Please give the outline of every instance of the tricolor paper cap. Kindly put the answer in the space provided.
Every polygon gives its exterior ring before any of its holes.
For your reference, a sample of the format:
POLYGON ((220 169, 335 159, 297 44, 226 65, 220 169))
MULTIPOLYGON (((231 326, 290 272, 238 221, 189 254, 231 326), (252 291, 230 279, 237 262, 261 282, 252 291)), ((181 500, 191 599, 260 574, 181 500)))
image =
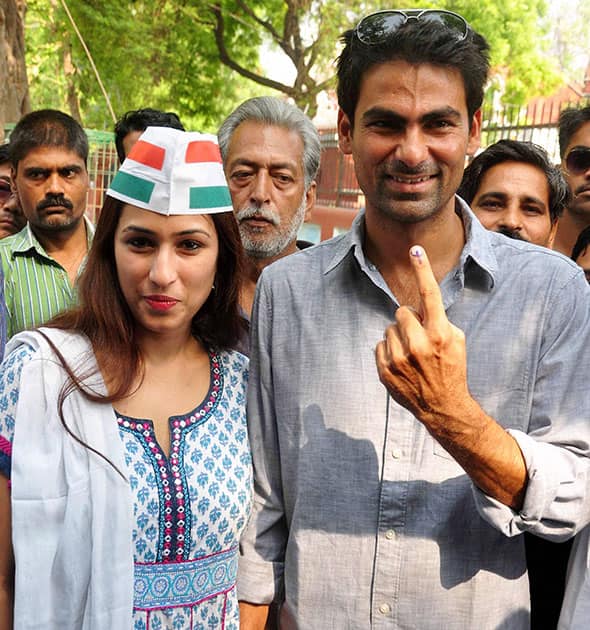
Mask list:
POLYGON ((207 214, 232 211, 231 198, 223 170, 221 157, 216 136, 194 132, 187 132, 165 127, 148 127, 133 146, 110 185, 107 194, 124 202, 165 215, 190 214, 207 214))

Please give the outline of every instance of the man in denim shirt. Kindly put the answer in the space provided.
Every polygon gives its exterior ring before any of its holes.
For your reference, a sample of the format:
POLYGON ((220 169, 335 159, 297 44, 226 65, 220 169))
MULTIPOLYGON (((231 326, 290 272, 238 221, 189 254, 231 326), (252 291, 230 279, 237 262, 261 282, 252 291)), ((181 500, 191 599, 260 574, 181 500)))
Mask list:
POLYGON ((269 267, 260 277, 254 309, 248 416, 255 475, 253 515, 242 541, 238 583, 243 628, 263 628, 269 602, 282 600, 281 628, 528 629, 529 598, 522 531, 561 541, 576 532, 589 518, 585 492, 589 468, 590 406, 584 364, 590 341, 590 299, 583 272, 557 253, 484 230, 467 205, 454 196, 462 177, 465 155, 478 147, 481 124, 481 106, 488 68, 487 44, 460 16, 444 11, 384 11, 367 17, 345 35, 338 71, 340 149, 352 155, 367 205, 348 233, 269 267))

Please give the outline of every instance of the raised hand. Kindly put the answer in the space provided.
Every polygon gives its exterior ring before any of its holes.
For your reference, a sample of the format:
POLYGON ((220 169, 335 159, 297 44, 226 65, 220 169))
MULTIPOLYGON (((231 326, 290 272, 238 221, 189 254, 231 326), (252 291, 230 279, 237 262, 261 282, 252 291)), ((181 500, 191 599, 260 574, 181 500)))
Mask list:
POLYGON ((446 316, 440 290, 425 252, 419 245, 409 249, 420 297, 420 313, 402 305, 396 312, 396 322, 386 329, 383 340, 376 347, 376 362, 380 379, 394 400, 412 412, 416 417, 456 460, 483 491, 515 509, 520 509, 527 484, 527 474, 523 456, 515 439, 494 419, 487 415, 468 392, 465 340, 464 332, 452 324, 446 316))
POLYGON ((410 257, 420 297, 420 312, 416 313, 413 309, 402 305, 396 312, 396 323, 388 326, 383 339, 376 348, 376 360, 380 379, 394 399, 427 424, 430 414, 447 415, 455 410, 460 399, 466 402, 471 398, 467 386, 465 340, 464 333, 450 322, 446 316, 439 287, 424 249, 418 245, 410 249, 410 257))

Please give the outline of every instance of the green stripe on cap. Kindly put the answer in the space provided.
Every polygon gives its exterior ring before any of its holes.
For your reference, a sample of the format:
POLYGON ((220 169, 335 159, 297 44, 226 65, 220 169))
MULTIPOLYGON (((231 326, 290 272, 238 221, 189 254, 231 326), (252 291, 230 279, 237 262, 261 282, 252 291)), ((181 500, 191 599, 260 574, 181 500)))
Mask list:
POLYGON ((206 209, 231 206, 231 199, 229 191, 226 186, 216 186, 214 187, 194 187, 190 188, 190 194, 189 207, 192 209, 206 209))
POLYGON ((111 189, 128 197, 144 203, 149 203, 155 184, 155 183, 120 170, 116 175, 111 184, 111 189))

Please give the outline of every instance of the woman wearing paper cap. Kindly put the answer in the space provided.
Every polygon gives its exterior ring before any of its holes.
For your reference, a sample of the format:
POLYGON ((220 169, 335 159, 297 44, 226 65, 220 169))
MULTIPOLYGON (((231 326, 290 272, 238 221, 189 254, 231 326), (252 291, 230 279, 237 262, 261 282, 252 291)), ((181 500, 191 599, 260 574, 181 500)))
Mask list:
POLYGON ((11 579, 14 574, 14 628, 125 630, 134 629, 239 628, 235 586, 238 540, 250 510, 251 467, 245 422, 246 358, 232 350, 244 329, 237 305, 242 251, 215 137, 163 128, 148 128, 114 179, 101 212, 87 266, 79 288, 81 306, 58 317, 46 327, 13 337, 0 371, 0 474, 9 479, 0 481, 0 627, 8 627, 12 606, 11 579))

